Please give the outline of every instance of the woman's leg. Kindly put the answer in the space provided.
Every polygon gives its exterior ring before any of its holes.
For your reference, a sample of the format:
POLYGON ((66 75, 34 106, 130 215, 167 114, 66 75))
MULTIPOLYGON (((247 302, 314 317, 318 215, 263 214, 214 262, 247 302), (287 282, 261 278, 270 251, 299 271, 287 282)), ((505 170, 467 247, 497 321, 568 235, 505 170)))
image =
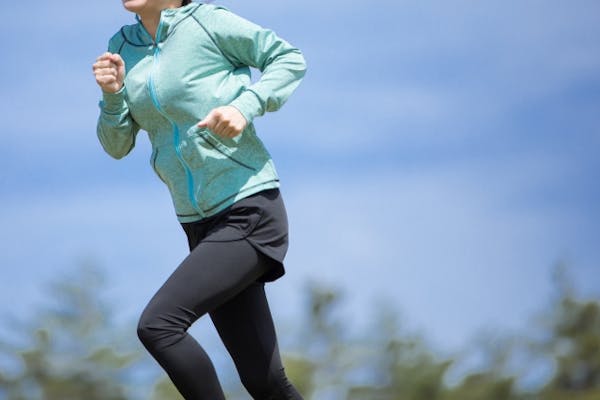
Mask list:
POLYGON ((301 396, 286 377, 279 353, 276 335, 271 315, 264 290, 264 283, 255 282, 239 294, 210 313, 211 318, 222 340, 233 359, 243 384, 254 399, 267 400, 302 400, 301 396))
POLYGON ((146 348, 164 369, 182 395, 188 400, 215 400, 224 399, 224 395, 216 375, 212 362, 199 344, 187 333, 187 329, 201 316, 215 309, 234 297, 254 282, 269 268, 268 258, 259 253, 245 240, 228 242, 201 242, 180 265, 153 297, 142 314, 138 327, 138 336, 146 348))

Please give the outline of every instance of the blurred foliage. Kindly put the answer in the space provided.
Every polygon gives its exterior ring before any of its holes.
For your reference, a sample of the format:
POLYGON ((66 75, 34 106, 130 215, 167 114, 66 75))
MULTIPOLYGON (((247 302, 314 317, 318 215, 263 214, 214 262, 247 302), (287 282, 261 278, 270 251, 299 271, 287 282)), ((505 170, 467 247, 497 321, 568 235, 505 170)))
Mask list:
POLYGON ((182 400, 183 398, 179 393, 168 377, 164 376, 154 385, 154 389, 151 400, 182 400))
MULTIPOLYGON (((543 322, 517 338, 487 336, 462 353, 468 356, 476 351, 485 362, 452 384, 447 379, 450 370, 463 361, 461 356, 439 357, 421 336, 402 332, 394 310, 384 310, 366 333, 354 332, 352 320, 342 316, 343 296, 339 291, 312 284, 308 293, 305 313, 306 323, 298 328, 298 350, 284 354, 284 363, 289 377, 306 399, 381 400, 600 400, 600 301, 578 298, 564 273, 559 270, 555 277, 556 295, 543 314, 543 322), (542 365, 549 367, 549 377, 533 388, 523 389, 519 382, 527 372, 542 365)), ((145 399, 160 400, 182 400, 166 376, 136 376, 153 362, 142 350, 130 329, 116 329, 110 308, 102 301, 103 279, 97 269, 87 267, 80 270, 75 276, 53 285, 48 298, 56 303, 43 309, 30 321, 13 322, 12 329, 19 341, 0 340, 0 399, 13 400, 97 400, 145 399), (151 388, 146 393, 140 387, 151 388)), ((229 400, 249 398, 237 388, 227 388, 229 400)))
POLYGON ((2 340, 0 348, 2 360, 12 367, 0 371, 0 398, 10 400, 31 400, 36 399, 59 400, 122 400, 127 399, 122 383, 127 378, 128 368, 138 357, 136 353, 126 349, 126 343, 110 328, 109 311, 99 298, 98 294, 102 284, 101 275, 92 267, 83 267, 74 281, 57 282, 49 288, 48 299, 54 302, 38 312, 31 321, 12 321, 20 342, 26 342, 28 349, 2 340))
POLYGON ((557 299, 548 319, 548 338, 542 342, 540 347, 543 352, 552 356, 556 370, 554 375, 541 392, 541 398, 549 400, 560 400, 564 399, 581 400, 600 400, 600 302, 596 301, 582 302, 576 298, 573 288, 566 275, 565 268, 561 267, 557 271, 555 278, 557 287, 560 295, 557 299))

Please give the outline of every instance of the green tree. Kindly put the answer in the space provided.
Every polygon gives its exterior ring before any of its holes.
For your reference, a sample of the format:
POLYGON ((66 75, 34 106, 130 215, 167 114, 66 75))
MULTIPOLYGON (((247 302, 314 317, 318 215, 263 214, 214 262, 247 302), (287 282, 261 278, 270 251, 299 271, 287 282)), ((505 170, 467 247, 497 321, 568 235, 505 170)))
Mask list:
POLYGON ((130 368, 140 353, 130 350, 130 344, 116 333, 109 317, 109 311, 96 294, 101 292, 102 278, 97 269, 84 266, 75 277, 52 285, 47 298, 55 301, 54 306, 39 312, 28 322, 18 322, 14 324, 18 336, 29 344, 23 350, 21 345, 11 344, 5 340, 1 342, 0 349, 4 360, 13 367, 0 373, 0 397, 10 400, 32 400, 36 399, 53 400, 127 400, 124 382, 129 379, 130 368))
POLYGON ((296 382, 305 382, 302 393, 308 398, 318 399, 323 397, 356 400, 416 400, 423 399, 432 400, 441 399, 444 390, 443 377, 452 360, 439 360, 428 350, 424 341, 416 335, 400 334, 396 314, 393 310, 382 311, 375 326, 365 334, 354 332, 352 324, 349 319, 343 317, 341 310, 343 295, 337 290, 316 285, 309 286, 306 311, 307 330, 302 333, 302 354, 306 355, 302 361, 306 366, 303 371, 304 376, 289 375, 296 382))
MULTIPOLYGON (((483 339, 463 352, 467 356, 479 353, 486 362, 454 385, 445 383, 449 370, 462 360, 460 356, 438 357, 422 336, 401 331, 397 311, 386 309, 366 332, 357 332, 351 321, 342 314, 343 295, 335 289, 314 285, 309 286, 306 305, 304 330, 299 329, 298 350, 283 355, 288 375, 306 399, 383 400, 600 400, 600 302, 596 299, 583 299, 577 296, 564 273, 558 273, 556 281, 557 295, 545 312, 547 322, 533 336, 503 337, 484 335, 483 339), (518 385, 521 373, 541 362, 554 367, 552 375, 536 389, 525 392, 518 385), (523 365, 515 367, 514 359, 523 365)), ((102 275, 96 268, 84 267, 73 276, 52 285, 47 297, 55 303, 39 311, 32 318, 14 325, 14 332, 26 345, 0 341, 0 359, 8 368, 0 372, 0 398, 8 400, 183 400, 170 381, 143 350, 132 333, 132 325, 122 331, 112 320, 112 312, 102 299, 103 283, 102 275), (153 372, 140 378, 139 373, 144 370, 153 372)), ((237 387, 225 387, 229 399, 249 397, 237 387)))
POLYGON ((565 274, 555 280, 558 296, 545 312, 549 316, 547 325, 530 340, 528 331, 517 337, 485 337, 477 344, 465 351, 467 357, 476 352, 488 361, 477 370, 467 375, 457 384, 451 386, 445 383, 445 377, 451 367, 461 361, 459 357, 443 359, 434 354, 420 335, 409 335, 399 331, 396 314, 393 310, 383 313, 373 331, 382 333, 361 338, 348 336, 352 322, 340 316, 341 294, 336 290, 313 285, 308 292, 307 311, 308 329, 302 333, 303 349, 296 354, 303 354, 299 361, 308 366, 292 378, 304 383, 306 398, 319 399, 325 392, 330 399, 333 392, 339 399, 365 400, 600 400, 600 303, 596 300, 580 300, 570 287, 565 274), (537 366, 540 360, 556 365, 554 373, 547 383, 535 390, 522 390, 519 385, 520 375, 537 366), (361 371, 369 371, 369 379, 353 379, 361 371))
POLYGON ((550 314, 547 340, 543 340, 536 347, 553 360, 555 368, 555 374, 541 391, 542 398, 546 400, 600 400, 600 304, 597 300, 577 298, 572 284, 566 276, 565 267, 559 267, 556 272, 557 291, 559 295, 555 301, 550 314))

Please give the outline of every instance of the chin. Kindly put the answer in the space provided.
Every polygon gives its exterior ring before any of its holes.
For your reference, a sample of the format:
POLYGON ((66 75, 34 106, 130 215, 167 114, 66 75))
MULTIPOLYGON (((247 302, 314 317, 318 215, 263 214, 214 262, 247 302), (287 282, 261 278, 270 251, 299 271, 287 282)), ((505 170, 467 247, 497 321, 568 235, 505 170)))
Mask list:
POLYGON ((136 12, 142 9, 143 9, 146 4, 146 0, 123 0, 122 2, 125 9, 132 12, 136 12))

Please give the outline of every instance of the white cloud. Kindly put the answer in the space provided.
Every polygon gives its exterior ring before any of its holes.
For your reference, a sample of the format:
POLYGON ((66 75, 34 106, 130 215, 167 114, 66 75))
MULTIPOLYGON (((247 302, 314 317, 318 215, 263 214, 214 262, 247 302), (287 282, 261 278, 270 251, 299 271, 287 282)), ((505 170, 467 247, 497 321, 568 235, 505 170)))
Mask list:
MULTIPOLYGON (((292 141, 293 147, 315 152, 342 152, 376 148, 382 144, 396 146, 409 141, 428 147, 495 136, 495 127, 508 125, 513 135, 521 129, 510 122, 528 115, 526 110, 538 107, 559 106, 562 96, 594 79, 600 63, 596 5, 590 2, 577 6, 542 2, 489 4, 466 2, 436 4, 401 2, 385 2, 376 7, 365 8, 361 3, 327 3, 327 7, 314 2, 293 5, 298 20, 312 20, 312 28, 303 32, 309 38, 303 44, 309 67, 305 81, 291 102, 285 116, 270 116, 265 129, 277 132, 275 140, 292 141), (399 140, 390 144, 389 138, 399 140), (292 131, 291 135, 279 134, 292 131)), ((581 121, 580 117, 566 113, 563 120, 581 121)), ((532 121, 532 125, 544 129, 542 120, 532 121)), ((510 141, 519 141, 517 134, 510 141)))

